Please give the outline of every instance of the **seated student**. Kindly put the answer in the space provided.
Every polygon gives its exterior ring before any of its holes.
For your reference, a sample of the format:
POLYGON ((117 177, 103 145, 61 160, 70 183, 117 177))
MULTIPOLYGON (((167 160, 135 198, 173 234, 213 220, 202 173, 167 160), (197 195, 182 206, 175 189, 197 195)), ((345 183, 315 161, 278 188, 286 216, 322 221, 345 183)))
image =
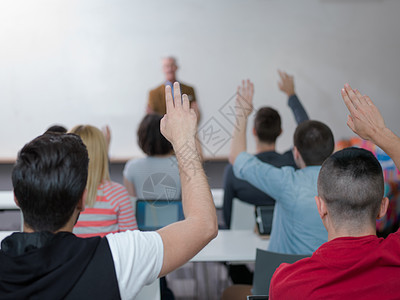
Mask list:
MULTIPOLYGON (((195 255, 217 235, 217 218, 209 186, 195 146, 195 138, 197 123, 195 111, 189 109, 189 99, 183 95, 183 101, 173 101, 169 85, 166 89, 167 113, 161 123, 161 131, 174 147, 181 174, 185 220, 172 224, 154 232, 127 231, 100 237, 81 239, 72 234, 74 224, 85 205, 88 164, 88 156, 84 145, 78 136, 71 134, 46 134, 37 138, 25 145, 19 153, 12 177, 16 202, 22 210, 24 221, 24 233, 14 233, 2 241, 0 253, 0 298, 15 299, 133 299, 143 286, 183 265, 195 255), (184 145, 188 146, 183 155, 179 151, 184 145)), ((179 84, 175 82, 174 91, 174 99, 181 99, 179 84)))
MULTIPOLYGON (((290 167, 277 168, 261 161, 255 156, 246 153, 246 132, 247 120, 252 109, 241 110, 237 109, 236 114, 237 126, 234 131, 229 160, 234 166, 234 171, 236 176, 247 181, 272 197, 276 200, 270 241, 268 250, 275 252, 294 254, 310 254, 314 251, 323 243, 327 241, 328 235, 319 217, 314 198, 317 192, 317 179, 321 164, 334 150, 334 140, 331 130, 323 123, 316 121, 306 121, 298 125, 294 134, 294 158, 300 170, 290 167)), ((239 90, 241 97, 237 97, 237 101, 247 101, 247 107, 252 107, 253 89, 253 84, 249 81, 243 82, 239 90)), ((245 106, 238 103, 236 107, 240 108, 245 106)))
POLYGON ((149 156, 138 159, 133 159, 127 162, 123 171, 124 183, 130 195, 142 199, 167 199, 171 200, 176 199, 180 199, 181 195, 181 186, 179 176, 178 164, 171 145, 160 132, 160 123, 162 116, 158 114, 149 114, 144 117, 139 126, 137 134, 138 138, 138 143, 143 152, 149 156))
POLYGON ((82 211, 73 231, 77 236, 81 237, 104 236, 109 233, 113 233, 137 229, 136 218, 129 195, 125 187, 118 183, 111 181, 109 171, 107 149, 107 144, 104 136, 102 132, 94 126, 86 125, 79 125, 72 128, 70 132, 80 136, 88 151, 89 159, 88 179, 86 188, 88 192, 85 202, 85 210, 82 211))
MULTIPOLYGON (((334 154, 324 162, 318 180, 318 194, 315 198, 320 216, 328 232, 329 241, 317 249, 312 256, 292 264, 282 264, 273 275, 270 287, 270 299, 400 299, 400 231, 391 234, 385 239, 376 237, 376 219, 385 215, 388 205, 388 199, 384 197, 384 188, 382 168, 372 153, 364 149, 348 148, 334 154)), ((343 98, 351 114, 348 120, 349 127, 362 138, 372 141, 392 157, 398 168, 400 167, 400 138, 387 128, 379 112, 371 100, 346 84, 342 92, 343 98)))
MULTIPOLYGON (((277 111, 269 107, 262 107, 257 112, 254 121, 253 134, 256 141, 256 157, 262 161, 273 165, 277 167, 288 166, 296 167, 291 149, 283 154, 277 153, 275 148, 276 140, 282 132, 280 115, 277 111)), ((267 194, 245 181, 234 176, 233 167, 230 163, 225 169, 224 174, 224 196, 223 211, 226 227, 230 228, 233 199, 237 198, 242 201, 256 205, 274 205, 275 200, 267 194)), ((307 114, 295 93, 293 77, 283 72, 279 71, 280 78, 279 87, 288 97, 288 105, 292 110, 298 124, 303 122, 309 119, 307 114)))

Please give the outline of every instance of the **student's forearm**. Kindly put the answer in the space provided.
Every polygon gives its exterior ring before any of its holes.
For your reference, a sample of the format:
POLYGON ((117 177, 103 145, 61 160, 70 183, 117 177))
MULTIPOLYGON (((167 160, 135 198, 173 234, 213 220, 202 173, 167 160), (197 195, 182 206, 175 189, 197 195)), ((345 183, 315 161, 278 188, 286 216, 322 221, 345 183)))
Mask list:
POLYGON ((206 223, 202 226, 210 226, 213 231, 216 222, 216 217, 215 208, 210 189, 207 179, 202 166, 202 162, 200 154, 198 152, 195 139, 194 139, 174 149, 175 151, 178 162, 180 174, 182 190, 182 202, 186 219, 195 218, 206 223))
POLYGON ((372 137, 371 136, 371 141, 381 148, 386 154, 390 156, 396 165, 396 166, 400 171, 400 138, 396 135, 390 130, 390 129, 386 128, 384 130, 380 131, 376 131, 372 137))
POLYGON ((237 157, 241 152, 246 151, 247 147, 246 133, 247 127, 247 117, 243 116, 236 116, 236 118, 237 124, 236 122, 237 127, 234 128, 229 158, 229 162, 233 165, 237 157))
POLYGON ((193 140, 175 148, 176 156, 178 161, 182 188, 182 202, 185 218, 185 220, 175 223, 163 228, 158 231, 163 240, 164 250, 164 255, 163 266, 159 276, 163 276, 187 262, 215 237, 218 231, 218 227, 216 213, 210 189, 193 139, 193 140))
POLYGON ((294 115, 297 124, 299 124, 310 119, 302 104, 296 94, 292 94, 294 95, 289 96, 288 101, 288 105, 291 109, 294 115))

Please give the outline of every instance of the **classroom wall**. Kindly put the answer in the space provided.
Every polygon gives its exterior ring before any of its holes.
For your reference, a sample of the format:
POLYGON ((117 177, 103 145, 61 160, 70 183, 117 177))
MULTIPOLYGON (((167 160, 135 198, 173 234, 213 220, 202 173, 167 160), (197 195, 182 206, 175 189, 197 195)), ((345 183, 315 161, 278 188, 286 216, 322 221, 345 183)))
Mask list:
MULTIPOLYGON (((351 132, 346 126, 346 109, 341 101, 340 90, 346 81, 371 96, 381 110, 389 126, 398 132, 400 126, 397 115, 400 110, 399 94, 400 62, 398 56, 400 48, 400 17, 400 1, 390 0, 248 0, 221 0, 217 1, 173 0, 169 1, 103 0, 2 0, 0 5, 0 96, 2 107, 0 111, 0 160, 13 159, 23 144, 41 133, 51 124, 60 123, 70 127, 80 123, 89 123, 100 127, 109 123, 113 134, 110 152, 112 158, 121 159, 143 155, 136 143, 136 128, 144 113, 149 90, 162 82, 161 56, 176 55, 180 67, 178 74, 179 79, 195 87, 202 114, 199 136, 205 148, 205 155, 210 158, 226 156, 229 150, 229 141, 233 126, 230 110, 237 86, 243 78, 251 78, 255 84, 255 108, 265 105, 273 106, 281 112, 284 132, 278 143, 278 150, 285 150, 291 146, 295 122, 286 104, 286 97, 277 89, 278 76, 276 70, 280 68, 295 76, 296 89, 311 118, 324 121, 333 129, 336 139, 351 136, 351 132)), ((254 142, 249 138, 249 150, 254 151, 254 142)))

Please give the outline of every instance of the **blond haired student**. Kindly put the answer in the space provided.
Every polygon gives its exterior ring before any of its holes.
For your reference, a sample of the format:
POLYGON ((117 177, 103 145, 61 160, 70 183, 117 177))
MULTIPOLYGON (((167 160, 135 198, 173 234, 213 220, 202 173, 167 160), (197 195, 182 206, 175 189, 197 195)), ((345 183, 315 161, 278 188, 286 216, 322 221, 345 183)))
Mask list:
POLYGON ((107 143, 103 134, 98 128, 90 125, 77 125, 69 132, 79 135, 86 146, 88 151, 89 159, 88 178, 86 187, 88 195, 85 204, 85 210, 81 213, 73 231, 76 235, 81 237, 104 236, 109 233, 114 233, 129 230, 133 230, 137 229, 136 219, 130 198, 128 192, 125 187, 115 182, 111 181, 109 173, 107 147, 107 143))

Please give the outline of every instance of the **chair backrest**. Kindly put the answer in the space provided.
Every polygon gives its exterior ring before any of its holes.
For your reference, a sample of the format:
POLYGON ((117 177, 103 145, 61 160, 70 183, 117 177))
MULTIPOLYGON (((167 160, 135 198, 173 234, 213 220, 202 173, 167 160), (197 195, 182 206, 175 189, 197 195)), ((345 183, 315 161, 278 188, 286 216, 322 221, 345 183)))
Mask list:
POLYGON ((251 204, 242 201, 234 197, 232 205, 232 209, 231 226, 230 225, 231 230, 250 230, 254 229, 255 223, 255 206, 251 204))
POLYGON ((285 254, 270 252, 265 250, 257 249, 256 255, 255 270, 253 280, 253 289, 252 291, 253 295, 269 295, 269 290, 270 282, 273 274, 278 267, 282 263, 293 263, 299 260, 311 256, 309 255, 301 255, 285 254))
POLYGON ((256 216, 256 221, 258 228, 259 234, 262 235, 270 235, 272 229, 272 225, 274 209, 274 205, 271 205, 267 206, 258 206, 257 205, 255 214, 256 216))
POLYGON ((151 284, 143 287, 142 289, 135 298, 137 300, 159 300, 161 299, 160 284, 160 280, 158 279, 151 284))
POLYGON ((18 206, 15 204, 13 191, 0 191, 0 231, 20 231, 23 225, 22 214, 18 206))
POLYGON ((182 200, 152 200, 136 199, 136 217, 137 223, 139 230, 146 231, 152 231, 157 230, 172 223, 179 221, 184 219, 182 204, 182 200))
POLYGON ((0 191, 0 209, 19 209, 17 205, 15 204, 14 199, 14 194, 12 190, 10 191, 0 191))

